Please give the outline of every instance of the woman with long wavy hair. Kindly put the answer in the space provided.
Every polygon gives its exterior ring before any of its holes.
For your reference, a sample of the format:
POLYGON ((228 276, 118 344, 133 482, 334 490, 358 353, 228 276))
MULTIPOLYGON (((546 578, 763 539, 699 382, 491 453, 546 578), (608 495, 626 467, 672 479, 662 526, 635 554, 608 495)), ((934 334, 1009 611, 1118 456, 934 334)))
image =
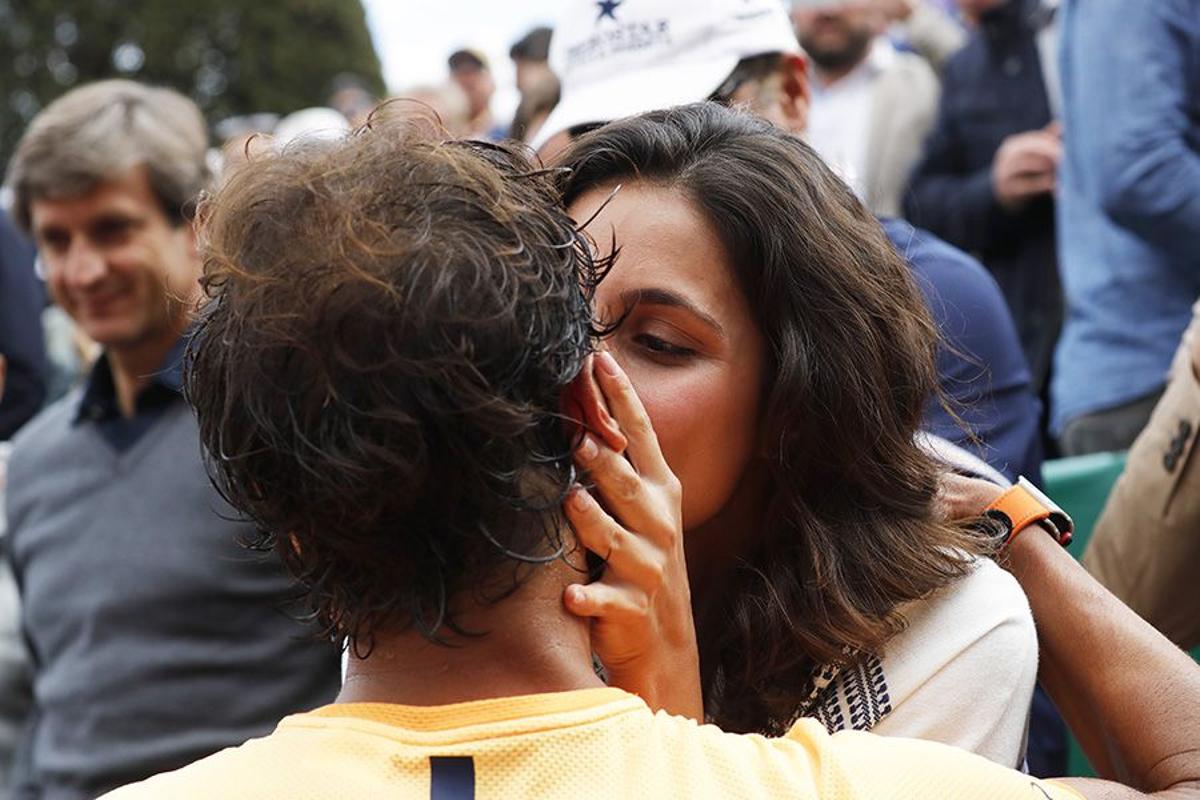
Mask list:
MULTIPOLYGON (((1036 639, 1028 606, 1016 583, 985 556, 990 546, 971 525, 945 522, 937 510, 939 463, 918 440, 923 408, 936 391, 936 332, 906 265, 887 241, 879 224, 805 143, 753 117, 705 102, 611 123, 580 138, 560 161, 563 202, 614 265, 596 294, 598 315, 617 326, 605 346, 629 375, 682 489, 682 536, 699 648, 704 717, 729 731, 781 734, 800 716, 819 716, 830 729, 853 728, 946 741, 1012 765, 1020 764, 1036 666, 1036 639)), ((617 595, 593 584, 571 588, 565 600, 570 611, 601 620, 613 616, 617 595)), ((665 583, 644 592, 640 609, 653 616, 657 596, 686 593, 689 587, 665 583)), ((612 448, 590 436, 579 450, 584 467, 612 448)), ((640 494, 632 477, 625 482, 626 505, 640 494)), ((671 573, 660 568, 642 571, 651 578, 671 573)))

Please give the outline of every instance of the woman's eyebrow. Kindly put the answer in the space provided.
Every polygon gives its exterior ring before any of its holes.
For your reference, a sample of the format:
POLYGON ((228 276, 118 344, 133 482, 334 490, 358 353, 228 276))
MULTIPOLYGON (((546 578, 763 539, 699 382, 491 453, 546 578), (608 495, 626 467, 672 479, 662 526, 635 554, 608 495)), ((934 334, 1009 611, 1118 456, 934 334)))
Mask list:
POLYGON ((626 308, 632 308, 638 305, 648 305, 663 306, 682 309, 713 329, 719 335, 725 338, 725 331, 715 318, 702 310, 685 297, 669 289, 654 287, 624 291, 620 296, 622 302, 626 308))

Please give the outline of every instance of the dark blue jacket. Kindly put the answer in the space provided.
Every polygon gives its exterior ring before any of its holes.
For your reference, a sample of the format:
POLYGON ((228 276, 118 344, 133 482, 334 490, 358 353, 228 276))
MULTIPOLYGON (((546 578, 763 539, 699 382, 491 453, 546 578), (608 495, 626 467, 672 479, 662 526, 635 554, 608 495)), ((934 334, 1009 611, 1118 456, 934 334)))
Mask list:
POLYGON ((0 354, 7 359, 7 375, 3 398, 0 402, 0 440, 8 439, 41 408, 45 398, 45 350, 40 318, 45 302, 44 290, 34 271, 34 249, 17 231, 4 212, 0 209, 0 354))
POLYGON ((881 220, 886 234, 908 263, 943 338, 937 361, 941 389, 952 411, 933 400, 926 412, 924 429, 974 452, 1011 480, 1022 474, 1040 484, 1042 456, 1039 422, 1041 406, 1034 392, 1013 323, 996 282, 972 257, 901 220, 881 220), (960 418, 978 441, 974 441, 955 416, 960 418))
POLYGON ((1002 209, 993 195, 991 168, 995 154, 1006 136, 1047 127, 1052 118, 1036 37, 1044 21, 1037 2, 1012 0, 986 14, 966 45, 945 65, 939 118, 912 177, 905 203, 906 218, 976 256, 997 280, 1012 312, 1038 392, 1047 380, 1062 319, 1062 297, 1056 258, 1054 200, 1047 195, 1014 214, 1002 209))

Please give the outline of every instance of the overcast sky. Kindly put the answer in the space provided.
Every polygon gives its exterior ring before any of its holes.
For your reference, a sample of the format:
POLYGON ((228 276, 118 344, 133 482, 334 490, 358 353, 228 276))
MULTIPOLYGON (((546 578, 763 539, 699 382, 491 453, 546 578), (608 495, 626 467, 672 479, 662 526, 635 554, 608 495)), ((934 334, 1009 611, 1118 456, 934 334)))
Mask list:
POLYGON ((363 0, 376 48, 383 65, 384 77, 390 90, 397 93, 407 87, 440 82, 446 78, 446 58, 453 50, 468 46, 477 48, 488 54, 498 89, 493 108, 499 114, 508 114, 515 105, 515 92, 508 50, 512 43, 533 27, 553 22, 557 0, 510 0, 499 2, 492 0, 363 0))

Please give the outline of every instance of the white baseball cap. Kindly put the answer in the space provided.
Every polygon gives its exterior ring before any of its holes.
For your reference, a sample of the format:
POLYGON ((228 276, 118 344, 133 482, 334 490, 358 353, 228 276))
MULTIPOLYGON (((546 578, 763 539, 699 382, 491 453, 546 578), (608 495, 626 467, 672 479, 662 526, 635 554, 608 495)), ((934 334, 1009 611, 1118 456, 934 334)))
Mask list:
POLYGON ((647 111, 703 100, 715 92, 742 59, 772 52, 799 52, 799 46, 782 0, 563 0, 551 42, 550 65, 561 81, 561 99, 532 142, 535 150, 554 135, 581 124, 605 122, 647 111))

